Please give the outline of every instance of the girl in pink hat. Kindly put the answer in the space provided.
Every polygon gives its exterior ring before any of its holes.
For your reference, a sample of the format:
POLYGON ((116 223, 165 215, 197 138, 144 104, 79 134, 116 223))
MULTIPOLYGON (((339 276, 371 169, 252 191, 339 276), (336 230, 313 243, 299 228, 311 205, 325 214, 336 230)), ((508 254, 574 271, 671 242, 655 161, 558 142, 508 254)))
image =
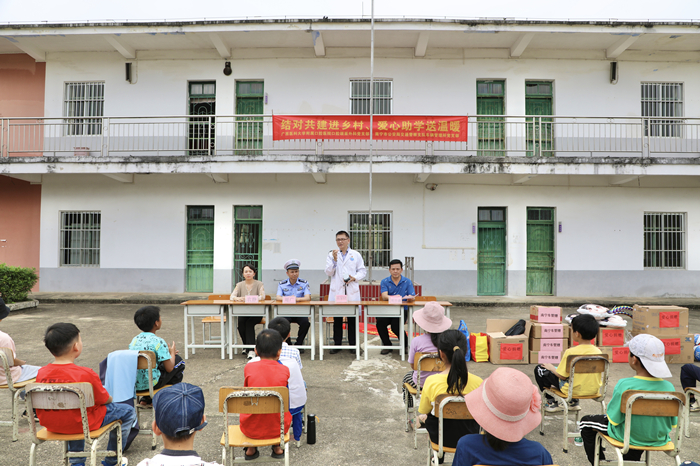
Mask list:
POLYGON ((496 370, 486 379, 482 385, 465 396, 465 402, 471 414, 484 431, 484 435, 466 435, 458 441, 453 466, 469 466, 486 464, 493 465, 552 465, 552 458, 548 451, 539 443, 525 439, 524 436, 540 424, 541 416, 540 412, 541 398, 539 390, 524 373, 514 369, 504 367, 496 370))
MULTIPOLYGON (((416 353, 437 353, 438 339, 441 334, 452 326, 452 321, 445 316, 445 310, 441 305, 436 302, 428 302, 424 308, 414 312, 413 319, 426 333, 412 339, 409 350, 408 359, 408 363, 413 367, 416 353)), ((418 383, 416 371, 410 371, 404 377, 402 386, 404 403, 408 394, 404 385, 407 383, 416 389, 418 383)), ((421 371, 420 387, 424 386, 427 377, 439 373, 431 371, 421 371)), ((413 399, 409 396, 408 401, 409 408, 413 407, 413 399)))
MULTIPOLYGON (((467 339, 459 330, 447 330, 440 335, 438 342, 439 354, 446 368, 443 372, 428 377, 424 385, 418 410, 419 414, 418 419, 420 426, 426 428, 433 443, 438 443, 439 420, 432 413, 436 398, 441 394, 464 395, 471 392, 479 387, 483 381, 480 377, 469 373, 465 359, 467 348, 467 339)), ((444 419, 443 424, 443 446, 451 448, 455 448, 459 439, 465 435, 479 432, 479 425, 474 420, 444 419)), ((444 458, 440 458, 438 462, 442 463, 444 458)))

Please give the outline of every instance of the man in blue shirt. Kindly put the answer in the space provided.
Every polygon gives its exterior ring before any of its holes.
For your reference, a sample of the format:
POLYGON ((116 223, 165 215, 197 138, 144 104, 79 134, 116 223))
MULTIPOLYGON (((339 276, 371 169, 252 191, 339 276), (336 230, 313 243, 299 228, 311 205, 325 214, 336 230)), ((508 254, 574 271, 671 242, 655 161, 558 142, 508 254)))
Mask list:
MULTIPOLYGON (((404 301, 410 302, 415 300, 415 293, 413 285, 411 281, 402 275, 403 269, 403 265, 400 260, 394 259, 389 264, 390 277, 385 278, 381 282, 381 300, 388 300, 390 296, 401 296, 404 301)), ((391 342, 389 337, 388 326, 391 326, 392 331, 398 338, 400 324, 398 318, 377 318, 376 323, 377 330, 382 342, 382 346, 391 346, 391 342)), ((380 352, 383 355, 391 353, 392 349, 384 349, 380 352)), ((404 341, 406 347, 409 345, 407 336, 404 341)))
MULTIPOLYGON (((284 296, 295 296, 297 302, 310 301, 310 288, 307 281, 299 278, 299 273, 300 261, 296 259, 292 259, 283 264, 289 278, 279 283, 277 291, 277 300, 281 301, 284 296)), ((285 317, 291 323, 296 323, 300 326, 297 336, 296 346, 302 345, 310 327, 309 319, 305 317, 285 317)), ((300 347, 299 352, 304 354, 304 349, 300 347)), ((286 342, 291 345, 291 336, 286 342)))

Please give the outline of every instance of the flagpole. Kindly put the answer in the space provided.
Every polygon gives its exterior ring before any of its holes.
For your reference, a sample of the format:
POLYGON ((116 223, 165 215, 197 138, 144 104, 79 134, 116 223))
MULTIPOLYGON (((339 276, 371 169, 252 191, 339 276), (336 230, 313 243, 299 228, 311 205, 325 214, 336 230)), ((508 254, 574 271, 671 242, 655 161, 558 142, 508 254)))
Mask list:
POLYGON ((371 32, 370 55, 370 92, 369 107, 370 122, 369 145, 369 220, 368 224, 369 240, 369 251, 368 256, 369 268, 368 281, 372 285, 373 252, 374 241, 373 230, 372 207, 373 171, 373 145, 374 141, 373 136, 374 97, 374 7, 374 0, 371 0, 371 32))

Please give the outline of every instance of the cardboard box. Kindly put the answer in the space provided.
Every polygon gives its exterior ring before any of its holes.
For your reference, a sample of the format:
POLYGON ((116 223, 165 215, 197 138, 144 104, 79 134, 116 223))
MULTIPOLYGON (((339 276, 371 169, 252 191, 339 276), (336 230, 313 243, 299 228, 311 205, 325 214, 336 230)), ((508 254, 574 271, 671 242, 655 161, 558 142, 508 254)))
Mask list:
POLYGON ((598 347, 602 353, 608 355, 608 360, 612 363, 628 363, 629 348, 624 346, 619 346, 613 347, 607 346, 598 347))
POLYGON ((634 305, 633 312, 633 326, 632 335, 645 334, 651 334, 658 337, 667 336, 684 336, 689 333, 688 326, 688 320, 689 316, 687 308, 675 306, 646 306, 634 305))
POLYGON ((609 347, 613 347, 622 346, 625 344, 625 328, 614 328, 600 327, 597 338, 596 342, 597 346, 609 347))
POLYGON ((532 305, 530 311, 530 318, 532 322, 549 323, 551 324, 556 323, 562 323, 562 308, 555 306, 546 306, 532 305))
POLYGON ((570 337, 570 332, 568 324, 564 323, 560 324, 554 324, 532 323, 529 337, 534 338, 563 338, 568 340, 570 337))
POLYGON ((553 352, 549 352, 529 351, 530 359, 530 364, 541 364, 550 363, 556 366, 560 363, 563 352, 559 353, 553 352))
POLYGON ((692 363, 694 360, 694 333, 682 336, 664 337, 658 337, 664 342, 665 348, 665 361, 669 364, 679 364, 692 363))
POLYGON ((567 338, 553 339, 549 339, 529 338, 529 351, 556 352, 561 352, 565 351, 569 347, 567 338))
POLYGON ((529 364, 529 355, 528 336, 530 332, 531 323, 526 321, 524 334, 514 336, 506 336, 505 332, 518 322, 518 319, 487 319, 486 324, 486 332, 488 337, 489 347, 489 359, 492 364, 529 364))

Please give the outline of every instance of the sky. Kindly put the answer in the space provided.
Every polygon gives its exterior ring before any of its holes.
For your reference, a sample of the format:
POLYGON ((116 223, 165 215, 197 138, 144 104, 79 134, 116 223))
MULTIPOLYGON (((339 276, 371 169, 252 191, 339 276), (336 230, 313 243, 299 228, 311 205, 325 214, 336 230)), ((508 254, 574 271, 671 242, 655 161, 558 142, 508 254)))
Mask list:
MULTIPOLYGON (((143 20, 214 19, 264 17, 320 18, 324 16, 339 18, 370 16, 371 0, 197 0, 17 0, 0 0, 0 23, 22 23, 143 20)), ((669 0, 661 3, 657 0, 587 0, 583 1, 561 0, 492 0, 477 2, 461 0, 375 0, 375 17, 470 18, 488 17, 493 18, 567 19, 665 20, 700 21, 700 0, 669 0)))

